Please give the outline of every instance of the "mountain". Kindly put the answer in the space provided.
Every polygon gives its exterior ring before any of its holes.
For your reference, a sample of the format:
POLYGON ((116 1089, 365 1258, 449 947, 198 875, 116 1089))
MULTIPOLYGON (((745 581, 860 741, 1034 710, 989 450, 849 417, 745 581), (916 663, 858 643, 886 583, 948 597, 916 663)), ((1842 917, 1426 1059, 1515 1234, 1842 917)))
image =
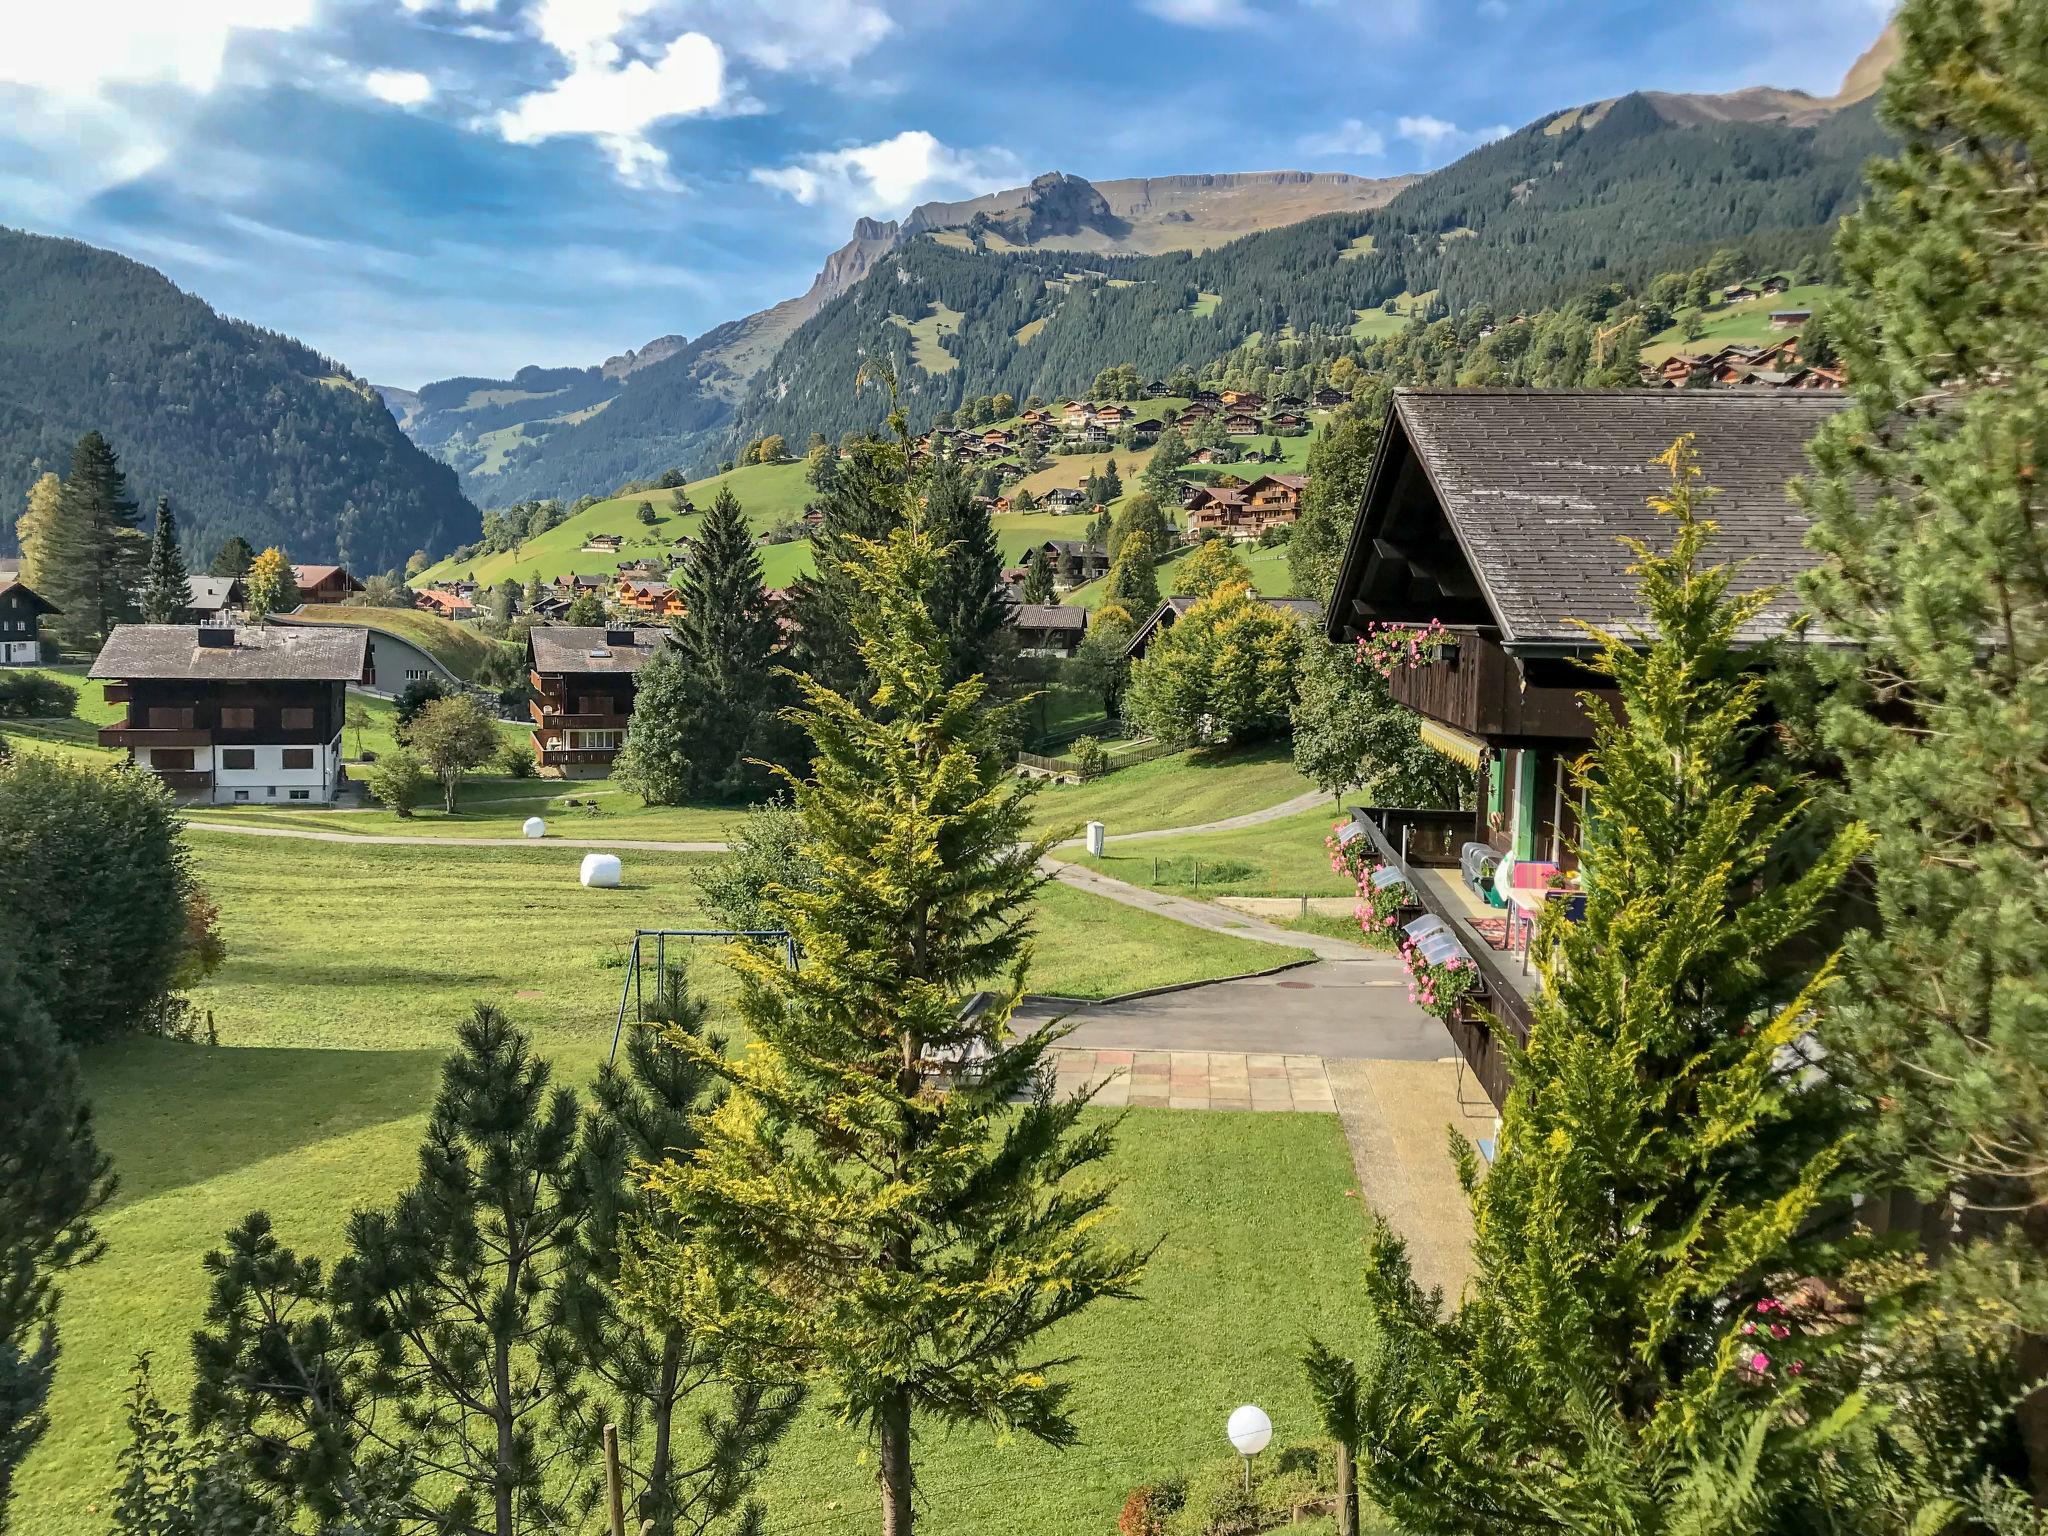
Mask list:
POLYGON ((919 204, 903 221, 858 218, 849 241, 828 256, 806 293, 712 330, 691 344, 669 336, 589 370, 523 369, 511 379, 457 378, 409 390, 381 389, 404 431, 457 470, 473 498, 495 506, 538 496, 572 497, 703 460, 754 379, 799 328, 865 278, 888 255, 924 237, 972 254, 1002 255, 1034 250, 1130 256, 1205 250, 1242 235, 1333 212, 1377 208, 1418 178, 1282 171, 1131 179, 1098 183, 1054 171, 1022 187, 959 202, 919 204))
POLYGON ((12 525, 34 480, 46 470, 64 471, 72 444, 89 429, 100 429, 120 454, 132 491, 147 510, 162 493, 173 498, 187 540, 204 555, 233 533, 257 546, 278 543, 299 561, 343 560, 364 571, 400 566, 416 548, 438 553, 473 535, 479 516, 450 471, 405 438, 379 394, 340 365, 289 338, 222 316, 148 266, 82 243, 0 228, 0 537, 12 548, 12 525))

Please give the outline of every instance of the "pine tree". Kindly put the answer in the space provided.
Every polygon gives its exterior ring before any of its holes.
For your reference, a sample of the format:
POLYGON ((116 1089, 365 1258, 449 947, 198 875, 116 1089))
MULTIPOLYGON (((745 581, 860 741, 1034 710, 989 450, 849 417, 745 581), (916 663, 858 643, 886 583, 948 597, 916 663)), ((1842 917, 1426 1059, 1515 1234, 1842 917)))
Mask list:
POLYGON ((906 452, 901 442, 864 438, 851 443, 835 463, 831 486, 818 499, 824 520, 813 540, 813 572, 792 583, 790 602, 793 670, 838 692, 858 692, 862 679, 857 641, 850 616, 861 590, 850 567, 858 563, 864 541, 883 539, 908 518, 910 505, 906 452))
POLYGON ((141 600, 141 615, 145 623, 175 624, 193 603, 186 563, 177 538, 176 519, 166 495, 159 498, 141 600))
POLYGON ((136 526, 136 507, 113 449, 97 431, 84 434, 74 448, 51 535, 40 541, 37 563, 45 594, 63 613, 58 625, 66 635, 89 647, 101 643, 115 624, 132 616, 147 545, 136 526))
POLYGON ((42 557, 59 519, 62 496, 62 481, 55 473, 44 473, 29 489, 26 508, 16 524, 16 533, 21 552, 20 579, 30 588, 41 591, 43 586, 42 557))
POLYGON ((1091 1235, 1108 1193, 1077 1176, 1109 1151, 1108 1125, 1079 1126, 1086 1097, 1055 1101, 1044 1067, 1059 1027, 1016 1038, 1007 1024, 1023 994, 1036 863, 1048 844, 1031 839, 1026 793, 1008 776, 998 718, 979 679, 945 684, 946 647, 924 606, 938 556, 928 534, 903 528, 885 542, 855 545, 861 600, 851 606, 862 665, 876 681, 860 702, 807 681, 801 718, 815 746, 811 778, 790 781, 823 889, 767 892, 769 911, 796 936, 805 964, 792 972, 777 947, 735 946, 742 1018, 756 1045, 731 1061, 680 1031, 668 1037, 733 1085, 692 1160, 665 1162, 652 1183, 700 1226, 695 1250, 656 1236, 640 1264, 634 1298, 657 1315, 716 1332, 741 1378, 813 1377, 830 1388, 832 1410, 876 1445, 886 1536, 912 1532, 917 1424, 981 1424, 1065 1446, 1078 1435, 1041 1335, 1098 1300, 1129 1295, 1143 1260, 1091 1235), (932 1051, 985 1050, 979 1071, 935 1092, 932 1051), (992 983, 987 1008, 963 1013, 968 997, 992 983))
POLYGON ((1008 610, 1001 589, 1002 558, 988 508, 975 500, 956 462, 942 455, 935 460, 925 486, 924 523, 941 552, 928 607, 948 646, 947 682, 958 682, 975 675, 991 675, 997 668, 1008 610))
MULTIPOLYGON (((1848 287, 1826 329, 1847 370, 1852 403, 1812 445, 1816 474, 1801 490, 1824 561, 1808 589, 1827 629, 1857 647, 1831 659, 1839 690, 1823 720, 1857 811, 1875 830, 1876 928, 1850 941, 1851 996, 1834 1014, 1833 1046, 1875 1112, 1867 1149, 1868 1175, 1952 1210, 1969 1239, 1955 1242, 1906 1330, 1952 1335, 1957 1315, 1997 1320, 1997 1337, 1960 1374, 1984 1384, 1978 1407, 2002 1419, 2001 1399, 2019 1391, 2020 1469, 2036 1502, 2048 1495, 2048 1225, 2048 995, 2041 964, 2048 909, 2048 539, 2048 195, 2048 6, 1978 0, 1910 0, 1899 13, 1900 53, 1886 80, 1879 113, 1901 147, 1870 167, 1870 198, 1841 228, 1835 250, 1848 287)), ((1968 1481, 1984 1450, 1956 1470, 1968 1481)))
POLYGON ((1154 554, 1150 540, 1144 533, 1135 532, 1127 536, 1106 579, 1105 600, 1117 603, 1133 614, 1148 616, 1159 606, 1160 598, 1154 554))
POLYGON ((621 1287, 638 1230, 659 1231, 668 1242, 689 1243, 691 1224, 648 1197, 640 1171, 669 1157, 686 1157, 700 1144, 696 1121, 722 1099, 722 1084, 697 1056, 663 1042, 665 1030, 685 1032, 720 1054, 725 1041, 707 1029, 708 1006, 690 990, 684 972, 673 969, 660 980, 649 1018, 625 1039, 625 1063, 607 1063, 600 1071, 578 1154, 579 1203, 583 1211, 557 1305, 599 1386, 575 1403, 575 1427, 585 1454, 595 1466, 605 1423, 618 1427, 622 1464, 631 1492, 632 1528, 651 1520, 655 1536, 704 1530, 738 1511, 770 1450, 786 1432, 803 1398, 798 1387, 743 1384, 728 1393, 720 1381, 718 1351, 682 1324, 652 1327, 622 1304, 621 1287))
POLYGON ((1828 1451, 1856 1425, 1859 1360, 1778 1292, 1811 1270, 1804 1243, 1843 1159, 1841 1108, 1821 1077, 1801 1072, 1803 1042, 1829 993, 1832 967, 1808 943, 1864 841, 1860 828, 1826 831, 1807 785, 1768 762, 1759 714, 1764 684, 1738 645, 1770 594, 1729 595, 1730 566, 1701 567, 1713 527, 1688 439, 1664 456, 1673 485, 1652 504, 1676 523, 1668 552, 1633 545, 1648 648, 1602 630, 1593 670, 1612 681, 1626 714, 1594 701, 1595 746, 1576 772, 1587 797, 1583 922, 1546 924, 1537 944, 1543 983, 1527 1048, 1510 1050, 1513 1079, 1494 1161, 1481 1181, 1470 1146, 1457 1147, 1475 1218, 1475 1275, 1449 1318, 1413 1285, 1400 1241, 1383 1230, 1374 1240, 1366 1282, 1379 1347, 1362 1366, 1364 1477, 1378 1504, 1416 1533, 1520 1529, 1642 1532, 1835 1530, 1845 1516, 1828 1451))
POLYGON ((30 939, 0 912, 0 1532, 6 1532, 14 1472, 47 1427, 45 1408, 58 1363, 56 1280, 62 1273, 97 1258, 102 1246, 91 1221, 114 1193, 109 1160, 98 1151, 73 1052, 15 966, 30 939))
POLYGON ((256 551, 241 535, 235 534, 228 537, 215 555, 209 567, 210 575, 240 577, 248 574, 256 557, 256 551))
POLYGON ((617 772, 651 802, 671 804, 694 798, 758 798, 768 786, 766 771, 750 760, 771 756, 779 680, 773 666, 780 630, 763 588, 761 567, 742 508, 728 487, 721 487, 674 581, 684 611, 671 622, 671 644, 644 668, 637 683, 633 724, 617 772))
POLYGON ((1055 574, 1051 557, 1042 546, 1033 551, 1027 563, 1022 595, 1025 602, 1038 605, 1051 604, 1055 595, 1055 574))

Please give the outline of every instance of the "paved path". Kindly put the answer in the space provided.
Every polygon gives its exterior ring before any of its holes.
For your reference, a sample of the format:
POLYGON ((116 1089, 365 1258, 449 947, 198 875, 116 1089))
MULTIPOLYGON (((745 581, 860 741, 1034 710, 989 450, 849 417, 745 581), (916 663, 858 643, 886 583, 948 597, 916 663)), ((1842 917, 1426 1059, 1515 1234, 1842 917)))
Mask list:
POLYGON ((1046 860, 1040 867, 1063 883, 1182 923, 1227 935, 1308 950, 1324 960, 1379 960, 1390 966, 1396 963, 1364 946, 1318 934, 1291 930, 1199 899, 1151 890, 1122 881, 1085 865, 1046 860))
MULTIPOLYGON (((1177 828, 1150 829, 1107 835, 1106 841, 1116 843, 1184 837, 1189 835, 1245 829, 1292 816, 1321 805, 1335 805, 1330 796, 1323 791, 1309 791, 1273 806, 1212 822, 1177 828)), ((1060 847, 1081 846, 1085 841, 1084 836, 1065 840, 1060 847)))
POLYGON ((690 853, 713 853, 726 851, 724 842, 662 841, 554 836, 538 840, 519 837, 457 837, 433 835, 362 834, 310 828, 304 829, 225 823, 188 819, 184 825, 195 830, 257 836, 346 843, 398 846, 497 847, 627 850, 690 853))

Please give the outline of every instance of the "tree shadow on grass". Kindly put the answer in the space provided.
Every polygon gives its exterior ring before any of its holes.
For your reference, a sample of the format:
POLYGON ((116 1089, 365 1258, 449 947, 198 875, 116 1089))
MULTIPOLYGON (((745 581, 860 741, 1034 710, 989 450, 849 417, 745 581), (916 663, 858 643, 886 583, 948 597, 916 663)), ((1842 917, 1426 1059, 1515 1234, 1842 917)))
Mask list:
POLYGON ((84 1062, 100 1145, 112 1157, 119 1180, 115 1209, 368 1127, 425 1114, 436 1088, 446 1049, 391 1051, 213 1047, 144 1038, 96 1049, 84 1062))

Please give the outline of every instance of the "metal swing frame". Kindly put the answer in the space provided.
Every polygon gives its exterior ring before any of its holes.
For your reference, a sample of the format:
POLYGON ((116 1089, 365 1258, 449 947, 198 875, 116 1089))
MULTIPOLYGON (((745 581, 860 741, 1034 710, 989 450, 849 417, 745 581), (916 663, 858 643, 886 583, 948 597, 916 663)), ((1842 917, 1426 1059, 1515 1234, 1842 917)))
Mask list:
POLYGON ((645 1019, 642 981, 644 944, 651 939, 658 989, 666 975, 666 941, 671 938, 686 940, 719 939, 779 940, 783 944, 788 968, 793 971, 799 968, 796 942, 792 934, 786 929, 747 930, 644 930, 636 930, 627 959, 628 973, 623 986, 607 1063, 615 1063, 630 1002, 637 1022, 645 1019))

